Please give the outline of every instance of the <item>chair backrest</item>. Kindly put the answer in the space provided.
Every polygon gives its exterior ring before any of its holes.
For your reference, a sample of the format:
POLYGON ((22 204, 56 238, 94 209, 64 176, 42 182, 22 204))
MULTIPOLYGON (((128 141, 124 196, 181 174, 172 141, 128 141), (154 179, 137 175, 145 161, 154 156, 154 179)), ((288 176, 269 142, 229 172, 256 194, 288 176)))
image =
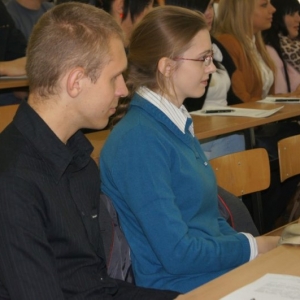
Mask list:
POLYGON ((99 131, 85 134, 85 135, 91 143, 93 145, 94 149, 92 153, 91 154, 92 159, 95 161, 99 168, 99 159, 100 153, 105 142, 110 132, 109 130, 101 130, 99 131))
POLYGON ((234 153, 215 158, 209 161, 216 175, 218 185, 238 197, 244 195, 260 191, 269 187, 270 183, 270 168, 268 155, 266 150, 262 148, 258 148, 234 153))
POLYGON ((286 138, 283 139, 278 142, 278 152, 279 158, 280 174, 281 182, 285 181, 287 179, 296 175, 300 174, 300 156, 299 152, 300 148, 300 135, 296 135, 286 138))
POLYGON ((0 106, 0 132, 12 121, 15 114, 17 110, 18 106, 19 105, 9 105, 5 106, 0 106))

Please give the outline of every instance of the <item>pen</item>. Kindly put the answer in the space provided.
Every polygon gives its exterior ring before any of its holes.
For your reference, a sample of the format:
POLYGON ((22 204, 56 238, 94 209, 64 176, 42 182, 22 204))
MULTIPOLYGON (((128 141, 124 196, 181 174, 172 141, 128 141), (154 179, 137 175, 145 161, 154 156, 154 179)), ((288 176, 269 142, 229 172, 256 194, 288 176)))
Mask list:
POLYGON ((275 99, 275 102, 300 102, 300 99, 295 98, 292 98, 288 99, 275 99))
POLYGON ((234 112, 234 110, 232 109, 226 109, 222 110, 223 109, 219 110, 208 110, 202 111, 207 114, 214 113, 221 113, 234 112))

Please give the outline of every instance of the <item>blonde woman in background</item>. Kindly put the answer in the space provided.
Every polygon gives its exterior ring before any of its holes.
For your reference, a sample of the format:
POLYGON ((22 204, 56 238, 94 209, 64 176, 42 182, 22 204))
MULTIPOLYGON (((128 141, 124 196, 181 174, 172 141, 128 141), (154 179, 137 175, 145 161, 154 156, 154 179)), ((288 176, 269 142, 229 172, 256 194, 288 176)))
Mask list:
MULTIPOLYGON (((268 95, 275 93, 274 84, 274 76, 275 66, 267 51, 262 38, 261 31, 271 27, 272 20, 275 9, 269 0, 220 0, 218 10, 218 17, 216 20, 215 37, 220 41, 230 54, 237 68, 231 79, 233 90, 238 97, 244 102, 256 101, 264 98, 268 95)), ((281 96, 300 96, 300 87, 292 93, 286 94, 281 94, 281 96)))
MULTIPOLYGON (((275 94, 274 82, 275 66, 267 51, 263 41, 261 32, 270 28, 275 10, 270 1, 271 0, 220 0, 216 22, 215 37, 220 41, 230 54, 237 68, 231 77, 233 92, 244 102, 251 102, 263 99, 267 96, 275 94)), ((262 193, 262 202, 264 214, 265 231, 273 229, 276 221, 287 207, 288 203, 296 189, 299 180, 296 176, 290 180, 283 183, 280 182, 278 167, 272 169, 271 186, 262 193)), ((283 138, 300 133, 300 128, 297 122, 278 122, 259 127, 255 130, 256 146, 266 148, 269 154, 270 160, 275 162, 278 158, 277 141, 283 138)), ((300 88, 297 88, 293 93, 276 94, 282 96, 300 97, 300 88)))

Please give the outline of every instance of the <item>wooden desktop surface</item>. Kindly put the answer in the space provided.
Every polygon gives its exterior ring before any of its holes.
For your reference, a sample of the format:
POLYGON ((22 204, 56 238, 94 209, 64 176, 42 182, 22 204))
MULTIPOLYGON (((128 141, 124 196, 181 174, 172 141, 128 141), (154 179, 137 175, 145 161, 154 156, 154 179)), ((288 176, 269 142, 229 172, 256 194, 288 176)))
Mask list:
POLYGON ((205 117, 201 116, 191 116, 193 117, 195 136, 200 139, 217 136, 223 134, 225 134, 266 124, 294 117, 300 116, 300 103, 290 104, 280 105, 282 104, 270 104, 254 102, 246 103, 235 105, 236 107, 256 109, 273 109, 281 106, 285 106, 281 110, 270 116, 265 118, 238 117, 228 116, 209 116, 205 117))
MULTIPOLYGON (((273 104, 266 104, 253 102, 251 103, 244 103, 235 106, 245 108, 272 109, 277 107, 284 106, 281 110, 277 112, 273 115, 266 118, 235 117, 229 116, 209 116, 205 117, 199 116, 192 116, 194 124, 194 129, 195 135, 198 139, 202 139, 216 136, 258 126, 282 120, 300 116, 300 104, 287 104, 283 105, 273 104)), ((103 131, 95 132, 96 133, 87 134, 87 136, 96 146, 94 152, 95 153, 100 151, 106 139, 110 132, 108 129, 103 131)), ((97 155, 99 156, 99 152, 97 155)))
MULTIPOLYGON (((209 116, 205 117, 199 116, 193 116, 194 128, 195 135, 198 139, 202 139, 219 135, 229 133, 270 123, 282 120, 300 116, 300 104, 284 104, 286 105, 276 104, 267 104, 255 102, 243 103, 235 106, 245 108, 272 109, 284 105, 283 109, 277 112, 273 115, 266 118, 235 117, 229 116, 209 116)), ((104 130, 92 133, 86 135, 95 147, 92 155, 97 156, 98 157, 104 143, 110 132, 109 130, 104 130)), ((0 133, 6 125, 11 121, 17 106, 11 106, 7 108, 3 107, 0 107, 0 133)))
POLYGON ((176 300, 195 300, 202 299, 217 300, 242 287, 258 279, 268 273, 283 274, 300 276, 300 246, 282 245, 258 257, 252 261, 245 264, 207 283, 184 295, 177 297, 176 300))
POLYGON ((15 88, 20 87, 24 87, 28 86, 28 79, 5 79, 0 77, 0 89, 15 88))

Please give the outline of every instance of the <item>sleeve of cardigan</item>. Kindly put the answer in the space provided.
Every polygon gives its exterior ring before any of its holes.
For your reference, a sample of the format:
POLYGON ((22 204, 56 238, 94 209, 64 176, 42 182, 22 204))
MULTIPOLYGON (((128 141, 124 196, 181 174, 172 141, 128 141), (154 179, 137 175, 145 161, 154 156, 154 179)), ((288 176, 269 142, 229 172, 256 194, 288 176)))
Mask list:
POLYGON ((122 199, 117 206, 124 208, 127 213, 120 214, 121 224, 135 222, 129 227, 134 228, 135 233, 129 234, 140 235, 139 241, 144 245, 149 243, 149 246, 165 269, 172 274, 196 274, 235 267, 249 260, 250 254, 249 242, 243 234, 235 233, 225 224, 225 220, 219 221, 220 231, 224 233, 217 236, 211 236, 204 229, 201 237, 193 235, 194 229, 187 226, 183 219, 180 208, 175 204, 175 197, 172 186, 170 165, 172 158, 163 141, 157 137, 158 133, 149 131, 148 129, 137 128, 131 131, 130 135, 119 137, 119 143, 102 150, 100 164, 103 193, 110 193, 110 197, 114 198, 114 191, 107 188, 117 189, 117 193, 122 199), (106 165, 108 160, 110 165, 109 169, 106 165))
POLYGON ((224 46, 234 62, 236 67, 236 69, 231 78, 232 88, 235 94, 244 102, 251 102, 256 101, 262 98, 259 96, 255 96, 251 95, 247 89, 246 84, 247 80, 249 80, 249 70, 245 70, 244 63, 245 65, 245 55, 241 45, 234 37, 228 34, 224 34, 217 37, 218 41, 224 46))

